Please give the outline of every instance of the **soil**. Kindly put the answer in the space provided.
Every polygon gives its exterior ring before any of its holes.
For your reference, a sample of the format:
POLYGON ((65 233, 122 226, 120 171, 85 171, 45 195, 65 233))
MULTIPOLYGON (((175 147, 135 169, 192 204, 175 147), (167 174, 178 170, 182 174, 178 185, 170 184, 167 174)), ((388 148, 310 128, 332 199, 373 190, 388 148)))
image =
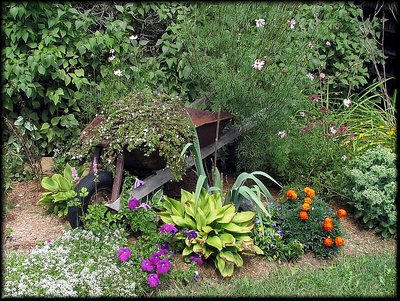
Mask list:
MULTIPOLYGON (((27 182, 17 182, 13 184, 13 189, 7 198, 7 202, 11 205, 11 209, 3 219, 3 232, 2 236, 3 244, 3 250, 6 252, 10 250, 29 251, 33 249, 38 243, 42 243, 46 241, 51 241, 63 234, 64 230, 69 228, 69 224, 66 219, 62 219, 54 215, 47 214, 45 208, 37 203, 41 196, 41 188, 36 181, 31 181, 27 182)), ((347 235, 346 244, 342 251, 343 254, 352 254, 359 255, 371 253, 377 253, 387 250, 392 252, 396 251, 397 243, 397 239, 383 240, 371 230, 364 229, 359 222, 357 222, 349 209, 345 207, 348 211, 348 215, 341 220, 342 225, 345 230, 347 235)), ((284 266, 290 267, 295 266, 306 267, 304 266, 320 267, 333 264, 335 260, 321 260, 317 259, 310 253, 305 253, 298 263, 284 263, 280 265, 262 259, 258 256, 244 256, 244 267, 235 270, 235 275, 240 277, 245 276, 252 278, 257 278, 279 267, 284 266)), ((200 273, 203 279, 215 279, 220 278, 212 263, 207 263, 200 267, 200 273)), ((278 196, 278 190, 271 190, 274 197, 278 196)), ((334 209, 338 209, 339 204, 330 204, 334 209)))

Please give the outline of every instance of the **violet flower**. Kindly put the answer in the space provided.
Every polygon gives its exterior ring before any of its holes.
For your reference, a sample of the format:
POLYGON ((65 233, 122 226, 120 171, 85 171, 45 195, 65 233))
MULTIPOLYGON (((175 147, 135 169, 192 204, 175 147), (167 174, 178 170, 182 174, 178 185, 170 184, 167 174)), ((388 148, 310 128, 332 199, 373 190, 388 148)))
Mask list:
POLYGON ((139 205, 141 201, 138 199, 134 198, 130 200, 129 199, 128 206, 132 211, 136 210, 139 205))
POLYGON ((137 209, 139 208, 143 208, 147 210, 152 209, 152 206, 145 202, 143 203, 141 203, 137 208, 137 209))
POLYGON ((120 249, 119 250, 117 255, 118 259, 122 262, 125 262, 130 258, 132 254, 129 248, 122 248, 120 249))
POLYGON ((134 189, 136 189, 144 185, 144 182, 137 178, 136 179, 134 185, 134 189))
POLYGON ((157 274, 148 274, 147 277, 148 282, 150 287, 154 287, 160 284, 160 281, 157 274))
POLYGON ((283 231, 282 230, 278 230, 276 233, 280 236, 283 237, 283 231))
POLYGON ((197 236, 197 232, 194 230, 190 231, 184 231, 184 233, 187 237, 189 240, 190 242, 193 238, 194 240, 197 236))
POLYGON ((171 266, 170 262, 169 262, 168 258, 166 258, 159 261, 156 266, 157 274, 162 274, 166 273, 170 270, 171 266))
POLYGON ((200 257, 194 256, 192 256, 188 259, 192 262, 196 262, 198 265, 202 265, 203 263, 202 259, 200 257))
POLYGON ((165 242, 161 244, 161 250, 165 250, 169 251, 170 249, 170 244, 167 242, 165 242))
POLYGON ((151 261, 146 259, 147 260, 143 260, 141 266, 142 270, 150 272, 154 270, 155 267, 151 261))
POLYGON ((154 265, 158 264, 158 262, 162 259, 160 258, 162 254, 161 254, 158 252, 153 252, 151 256, 149 257, 149 261, 154 265))
POLYGON ((160 227, 160 232, 164 234, 169 233, 173 236, 178 232, 178 230, 174 225, 170 224, 164 224, 164 225, 160 227))

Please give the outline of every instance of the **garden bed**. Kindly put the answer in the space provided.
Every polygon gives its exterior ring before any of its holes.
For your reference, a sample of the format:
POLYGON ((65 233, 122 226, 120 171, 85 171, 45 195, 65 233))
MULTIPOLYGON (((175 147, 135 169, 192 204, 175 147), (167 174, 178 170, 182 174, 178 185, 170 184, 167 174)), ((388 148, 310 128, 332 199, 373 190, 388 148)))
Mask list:
MULTIPOLYGON (((7 198, 13 206, 3 221, 3 228, 6 232, 8 228, 13 230, 4 241, 3 245, 5 253, 11 250, 24 251, 30 251, 38 244, 53 240, 62 235, 65 229, 69 228, 68 221, 57 217, 53 215, 47 215, 45 209, 41 206, 37 204, 41 194, 41 188, 33 181, 27 182, 18 182, 14 183, 14 188, 7 198)), ((394 239, 388 240, 383 240, 371 230, 363 229, 360 223, 356 221, 350 210, 348 216, 341 221, 343 228, 346 232, 348 238, 342 251, 342 255, 359 255, 377 253, 387 250, 395 252, 397 243, 394 239)), ((243 277, 256 278, 269 273, 280 266, 273 262, 269 262, 258 256, 249 256, 244 256, 244 266, 236 270, 235 277, 243 277)), ((291 267, 320 267, 333 264, 335 260, 322 260, 316 259, 312 253, 305 253, 297 263, 283 263, 284 266, 291 267)), ((211 278, 219 280, 220 276, 211 261, 198 268, 203 279, 211 278)), ((330 204, 335 210, 342 206, 336 203, 330 204)), ((278 197, 278 191, 270 189, 274 197, 278 197)))

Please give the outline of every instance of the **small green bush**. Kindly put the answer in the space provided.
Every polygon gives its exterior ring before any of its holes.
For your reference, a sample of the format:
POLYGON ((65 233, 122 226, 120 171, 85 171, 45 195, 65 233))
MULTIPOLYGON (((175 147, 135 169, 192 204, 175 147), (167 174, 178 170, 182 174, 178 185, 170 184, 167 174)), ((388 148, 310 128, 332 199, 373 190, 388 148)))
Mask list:
MULTIPOLYGON (((319 196, 312 197, 312 201, 311 208, 308 212, 308 220, 300 220, 299 215, 303 202, 303 197, 300 193, 296 199, 288 199, 279 203, 279 214, 276 220, 276 227, 282 230, 284 234, 283 237, 287 243, 296 240, 302 243, 305 251, 312 251, 317 258, 323 259, 332 258, 338 255, 342 247, 336 246, 334 242, 331 247, 324 246, 324 239, 330 237, 333 241, 337 237, 344 237, 344 232, 341 226, 337 215, 328 204, 318 197, 319 196), (334 226, 332 230, 328 232, 323 229, 324 219, 328 217, 331 218, 334 226)), ((301 191, 300 188, 294 191, 301 191)))
POLYGON ((350 198, 349 204, 353 206, 355 210, 355 217, 359 218, 368 228, 374 228, 376 232, 386 238, 397 234, 397 230, 396 226, 397 216, 396 202, 397 184, 396 154, 389 149, 378 145, 377 147, 369 149, 363 154, 353 159, 349 162, 349 166, 345 169, 345 173, 347 184, 345 188, 345 192, 350 198))

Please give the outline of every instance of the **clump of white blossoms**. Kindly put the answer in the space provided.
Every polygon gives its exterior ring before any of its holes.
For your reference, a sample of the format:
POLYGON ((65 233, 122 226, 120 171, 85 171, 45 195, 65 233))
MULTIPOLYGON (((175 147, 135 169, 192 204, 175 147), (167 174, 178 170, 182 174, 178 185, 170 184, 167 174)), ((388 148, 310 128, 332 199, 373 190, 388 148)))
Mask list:
POLYGON ((3 297, 97 297, 102 296, 135 297, 142 295, 145 288, 144 284, 140 285, 140 275, 137 267, 134 266, 134 261, 122 263, 118 261, 116 255, 120 247, 127 244, 122 230, 111 230, 100 237, 89 231, 79 229, 75 229, 66 232, 52 243, 46 243, 40 247, 36 247, 31 253, 21 252, 12 252, 6 255, 3 270, 3 297))
POLYGON ((259 18, 260 19, 255 19, 256 25, 257 28, 262 27, 265 25, 265 19, 259 18))
POLYGON ((265 62, 265 61, 258 59, 256 59, 252 66, 254 69, 258 70, 262 70, 263 66, 264 68, 265 62))
POLYGON ((114 71, 114 75, 118 76, 122 76, 122 71, 119 69, 118 69, 114 71))

